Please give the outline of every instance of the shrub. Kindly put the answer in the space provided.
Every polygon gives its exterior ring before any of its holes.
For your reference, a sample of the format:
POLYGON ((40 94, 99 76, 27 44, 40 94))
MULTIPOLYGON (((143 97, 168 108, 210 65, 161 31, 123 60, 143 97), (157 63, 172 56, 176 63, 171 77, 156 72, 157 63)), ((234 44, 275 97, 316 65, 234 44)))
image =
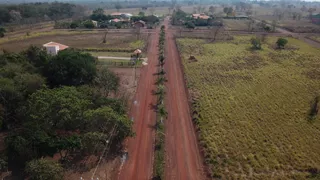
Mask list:
POLYGON ((94 27, 94 25, 92 21, 90 20, 86 20, 88 21, 83 22, 84 27, 89 29, 93 29, 94 27))
POLYGON ((79 27, 79 24, 75 22, 72 22, 70 25, 71 30, 72 29, 76 29, 75 28, 79 27))
POLYGON ((256 50, 261 50, 262 49, 261 46, 261 40, 258 38, 252 38, 251 40, 252 48, 256 50))
POLYGON ((285 46, 288 42, 288 40, 283 38, 279 38, 276 43, 279 49, 280 48, 284 48, 285 46))
POLYGON ((187 22, 185 25, 186 27, 190 29, 194 29, 195 28, 195 24, 192 22, 187 22))

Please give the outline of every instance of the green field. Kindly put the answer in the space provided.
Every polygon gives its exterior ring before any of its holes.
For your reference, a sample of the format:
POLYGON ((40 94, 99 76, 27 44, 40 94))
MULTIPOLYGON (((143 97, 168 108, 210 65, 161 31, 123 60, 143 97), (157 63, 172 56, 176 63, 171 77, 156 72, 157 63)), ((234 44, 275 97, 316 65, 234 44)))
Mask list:
POLYGON ((319 177, 320 165, 320 117, 310 118, 309 113, 312 103, 320 93, 320 49, 316 49, 298 40, 290 38, 287 49, 283 50, 274 49, 276 37, 268 38, 261 51, 251 51, 250 36, 238 36, 232 41, 212 43, 197 39, 178 39, 177 42, 180 50, 187 79, 187 85, 193 100, 193 117, 199 130, 200 144, 204 148, 205 160, 209 166, 212 176, 224 179, 304 179, 315 176, 319 177), (189 55, 194 55, 197 60, 193 61, 189 60, 189 55))

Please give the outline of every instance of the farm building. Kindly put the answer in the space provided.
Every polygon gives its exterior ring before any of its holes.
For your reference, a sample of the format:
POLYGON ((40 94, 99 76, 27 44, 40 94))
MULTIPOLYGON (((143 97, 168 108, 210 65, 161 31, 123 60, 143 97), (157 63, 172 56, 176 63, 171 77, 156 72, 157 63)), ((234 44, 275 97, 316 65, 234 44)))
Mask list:
POLYGON ((48 53, 53 55, 57 55, 59 51, 69 48, 68 46, 58 43, 54 42, 50 42, 43 45, 43 47, 45 47, 48 53))
POLYGON ((195 19, 202 19, 206 20, 210 18, 211 17, 206 15, 202 13, 200 14, 192 14, 192 17, 195 19))
POLYGON ((144 28, 146 24, 144 21, 140 20, 135 22, 134 23, 134 27, 137 28, 144 28))
POLYGON ((93 20, 92 21, 93 25, 94 23, 94 27, 98 27, 98 22, 93 20))
POLYGON ((312 23, 317 24, 319 24, 320 26, 320 14, 316 14, 318 15, 314 15, 311 17, 312 23))
POLYGON ((111 13, 110 15, 117 18, 128 19, 130 19, 133 15, 129 13, 113 12, 115 13, 111 13))

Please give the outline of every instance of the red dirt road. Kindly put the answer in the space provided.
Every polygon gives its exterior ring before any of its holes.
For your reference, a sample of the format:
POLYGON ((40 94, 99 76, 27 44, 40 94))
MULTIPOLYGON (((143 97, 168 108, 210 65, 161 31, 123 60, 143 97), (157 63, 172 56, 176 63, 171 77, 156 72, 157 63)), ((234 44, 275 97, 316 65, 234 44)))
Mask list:
MULTIPOLYGON (((201 180, 205 179, 203 168, 203 163, 201 158, 193 125, 190 115, 187 94, 184 82, 184 78, 181 66, 181 62, 172 32, 166 30, 166 49, 165 56, 166 58, 165 69, 167 73, 167 97, 166 102, 168 113, 168 118, 165 123, 166 137, 165 141, 166 153, 166 157, 165 180, 201 180)), ((169 24, 169 21, 167 17, 164 23, 167 28, 169 24)))
POLYGON ((148 65, 143 67, 142 67, 139 81, 136 94, 134 100, 138 101, 132 104, 131 110, 129 118, 134 118, 134 129, 136 136, 132 138, 128 139, 127 145, 128 153, 128 160, 124 164, 120 171, 118 178, 118 180, 149 180, 152 178, 153 164, 154 144, 155 132, 154 127, 156 120, 156 114, 151 106, 156 102, 156 97, 152 94, 152 90, 155 90, 155 86, 156 76, 153 75, 157 72, 158 50, 159 29, 157 29, 155 33, 150 36, 150 43, 148 49, 148 65))

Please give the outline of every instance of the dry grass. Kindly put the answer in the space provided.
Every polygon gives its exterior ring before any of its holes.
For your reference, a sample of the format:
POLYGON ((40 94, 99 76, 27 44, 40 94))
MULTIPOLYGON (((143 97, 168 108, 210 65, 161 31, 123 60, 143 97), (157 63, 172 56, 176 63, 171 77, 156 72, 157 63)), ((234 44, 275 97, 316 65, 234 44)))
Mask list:
POLYGON ((277 38, 271 36, 261 51, 251 51, 250 36, 236 36, 233 41, 210 44, 203 40, 191 39, 177 39, 190 91, 193 96, 193 115, 199 129, 200 143, 204 149, 205 157, 213 176, 225 179, 304 179, 320 171, 320 115, 311 121, 308 117, 311 103, 320 93, 319 70, 320 66, 319 55, 320 51, 296 39, 289 39, 288 50, 277 50, 273 48, 277 38), (197 62, 188 62, 189 54, 196 56, 197 62))
POLYGON ((27 37, 23 36, 9 41, 0 41, 0 49, 4 49, 8 51, 17 52, 21 51, 21 50, 25 49, 31 45, 41 46, 46 43, 52 41, 64 44, 74 48, 138 48, 145 45, 146 36, 145 38, 143 35, 142 39, 137 41, 136 36, 132 34, 115 34, 109 33, 107 36, 107 43, 102 43, 104 35, 104 32, 92 31, 52 31, 54 32, 41 33, 35 34, 27 37))

